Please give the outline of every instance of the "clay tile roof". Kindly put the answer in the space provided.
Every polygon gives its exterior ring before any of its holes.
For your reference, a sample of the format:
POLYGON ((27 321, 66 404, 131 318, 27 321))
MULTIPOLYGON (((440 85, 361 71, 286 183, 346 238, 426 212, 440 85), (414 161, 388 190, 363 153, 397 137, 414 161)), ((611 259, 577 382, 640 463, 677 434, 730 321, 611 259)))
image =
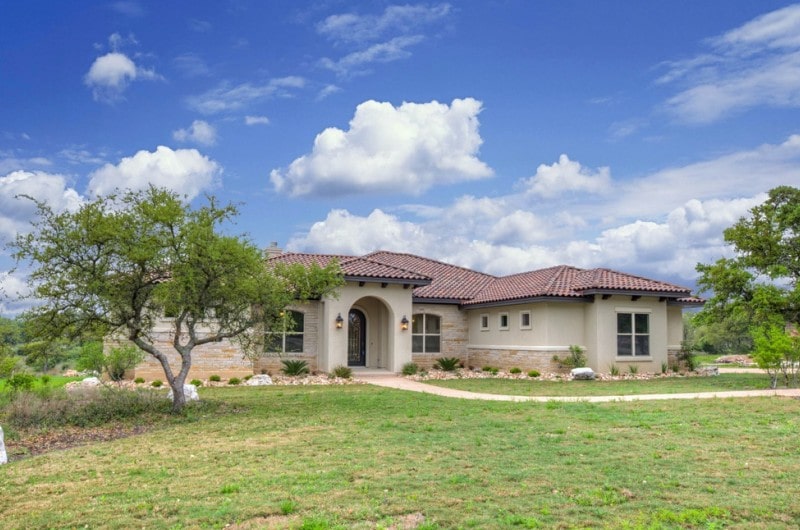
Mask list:
POLYGON ((431 279, 431 284, 415 288, 413 294, 415 298, 428 299, 463 301, 469 300, 479 293, 484 287, 497 279, 493 276, 450 264, 410 254, 382 251, 377 251, 365 256, 369 259, 408 270, 412 270, 431 279))
POLYGON ((684 294, 689 295, 689 289, 668 283, 645 278, 604 268, 599 269, 583 270, 577 276, 573 285, 574 289, 582 291, 595 290, 619 290, 684 294))
POLYGON ((341 262, 352 257, 350 256, 327 254, 295 253, 293 252, 287 252, 267 258, 268 264, 283 263, 289 265, 296 264, 300 264, 305 266, 316 265, 323 267, 327 265, 332 261, 336 260, 341 262))
POLYGON ((366 258, 341 255, 298 253, 288 252, 269 258, 268 263, 300 264, 306 266, 314 264, 324 267, 334 260, 338 261, 342 269, 343 274, 347 277, 383 279, 388 280, 402 280, 417 284, 427 284, 432 280, 428 277, 418 273, 382 263, 366 258))

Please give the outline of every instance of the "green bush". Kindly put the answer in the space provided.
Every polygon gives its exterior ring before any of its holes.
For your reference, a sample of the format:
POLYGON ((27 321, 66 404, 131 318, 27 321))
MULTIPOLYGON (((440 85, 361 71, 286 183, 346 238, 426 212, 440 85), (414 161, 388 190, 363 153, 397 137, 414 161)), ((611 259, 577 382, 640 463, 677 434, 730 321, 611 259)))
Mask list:
POLYGON ((662 374, 666 374, 668 370, 668 363, 666 362, 662 362, 661 365, 661 372, 662 374))
POLYGON ((245 381, 249 381, 253 376, 253 374, 248 374, 242 379, 245 381))
POLYGON ((638 368, 640 368, 636 365, 630 365, 628 366, 629 372, 630 374, 634 375, 638 373, 638 368))
POLYGON ((539 371, 534 369, 527 372, 528 377, 535 378, 539 377, 541 375, 539 371))
POLYGON ((228 384, 231 385, 238 385, 241 383, 241 379, 237 377, 233 377, 228 380, 228 384))
POLYGON ((134 383, 139 384, 141 384, 145 382, 145 379, 141 377, 138 377, 134 379, 134 383))
POLYGON ((441 357, 436 360, 433 367, 440 370, 449 372, 457 370, 460 366, 461 362, 458 357, 441 357))
POLYGON ((190 381, 190 384, 195 386, 196 387, 200 388, 203 384, 204 383, 200 380, 198 379, 194 379, 190 381))
POLYGON ((10 389, 12 394, 16 394, 25 391, 30 391, 33 387, 36 378, 30 374, 21 372, 11 375, 7 380, 7 384, 10 389))
POLYGON ((163 384, 164 383, 160 380, 153 380, 151 384, 152 387, 157 388, 161 387, 163 384))
POLYGON ((417 374, 419 371, 419 367, 416 363, 412 362, 408 362, 403 365, 402 370, 402 375, 409 376, 417 374))
POLYGON ((219 375, 213 374, 209 376, 209 381, 214 382, 219 382, 221 381, 221 377, 219 375))
POLYGON ((352 377, 352 371, 351 367, 339 365, 334 368, 332 373, 335 377, 339 378, 348 379, 352 377))
POLYGON ((519 374, 523 371, 520 368, 516 367, 512 367, 509 371, 510 374, 519 374))
POLYGON ((4 379, 9 377, 15 372, 18 361, 17 358, 11 355, 4 356, 0 354, 0 379, 4 379))
POLYGON ((50 382, 51 381, 51 377, 50 376, 45 374, 46 375, 42 375, 40 378, 41 381, 43 386, 47 386, 50 382))
POLYGON ((99 374, 106 373, 112 381, 119 381, 123 379, 126 371, 133 368, 144 360, 144 352, 132 345, 112 348, 109 350, 108 354, 104 354, 102 344, 98 342, 92 342, 83 346, 77 362, 78 369, 97 373, 99 374))
POLYGON ((692 349, 692 345, 684 341, 681 345, 681 350, 677 353, 676 358, 679 363, 684 365, 688 371, 694 371, 697 367, 698 364, 696 355, 692 349))
POLYGON ((282 371, 285 375, 290 376, 297 376, 304 375, 309 373, 309 369, 308 364, 305 360, 290 360, 281 361, 283 365, 282 371))
POLYGON ((619 367, 614 364, 611 364, 609 368, 610 370, 610 375, 613 376, 619 376, 620 372, 619 367))

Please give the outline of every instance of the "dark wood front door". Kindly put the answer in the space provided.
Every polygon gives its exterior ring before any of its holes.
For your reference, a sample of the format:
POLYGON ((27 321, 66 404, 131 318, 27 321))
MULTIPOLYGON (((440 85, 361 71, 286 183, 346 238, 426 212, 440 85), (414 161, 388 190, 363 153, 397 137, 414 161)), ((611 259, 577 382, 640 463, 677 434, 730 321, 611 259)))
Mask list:
POLYGON ((366 366, 366 319, 364 313, 357 309, 351 309, 349 313, 348 326, 348 366, 366 366))

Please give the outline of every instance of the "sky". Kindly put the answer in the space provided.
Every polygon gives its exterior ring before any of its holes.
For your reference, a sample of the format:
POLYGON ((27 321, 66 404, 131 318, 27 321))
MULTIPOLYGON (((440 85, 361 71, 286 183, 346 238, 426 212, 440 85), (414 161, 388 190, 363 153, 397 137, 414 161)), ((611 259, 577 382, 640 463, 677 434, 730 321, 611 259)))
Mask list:
MULTIPOLYGON (((510 0, 423 3, 235 0, 31 2, 4 2, 0 19, 0 245, 27 231, 35 214, 29 194, 61 211, 119 189, 141 189, 153 184, 170 188, 199 206, 208 195, 239 205, 240 217, 227 231, 244 234, 262 248, 273 242, 291 251, 362 254, 379 249, 415 253, 500 276, 559 264, 609 268, 694 287, 696 265, 732 255, 721 234, 778 185, 800 186, 800 4, 767 0, 540 1, 510 0)), ((0 250, 0 314, 13 315, 28 304, 13 299, 26 292, 26 264, 15 265, 7 248, 0 250)))

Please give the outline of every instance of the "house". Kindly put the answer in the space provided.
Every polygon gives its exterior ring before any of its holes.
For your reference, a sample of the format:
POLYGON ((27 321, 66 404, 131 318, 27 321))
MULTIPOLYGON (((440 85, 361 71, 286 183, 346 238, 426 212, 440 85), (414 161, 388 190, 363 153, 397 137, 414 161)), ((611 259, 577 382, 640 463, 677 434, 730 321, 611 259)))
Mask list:
MULTIPOLYGON (((440 357, 459 357, 465 366, 531 369, 554 371, 559 367, 553 356, 566 357, 572 344, 584 347, 590 368, 606 373, 613 364, 623 370, 635 364, 640 372, 658 372, 679 351, 682 339, 682 308, 703 305, 687 288, 607 269, 582 269, 565 265, 500 277, 406 253, 379 251, 360 256, 281 252, 275 244, 266 251, 267 263, 322 265, 338 260, 346 283, 335 296, 291 307, 290 326, 266 332, 264 356, 254 363, 244 358, 235 344, 224 342, 195 349, 191 378, 218 374, 224 377, 264 371, 279 372, 282 359, 305 359, 313 370, 328 372, 341 365, 398 372, 410 361, 428 369, 440 357)), ((151 358, 135 369, 138 376, 157 378, 162 368, 151 358)))

